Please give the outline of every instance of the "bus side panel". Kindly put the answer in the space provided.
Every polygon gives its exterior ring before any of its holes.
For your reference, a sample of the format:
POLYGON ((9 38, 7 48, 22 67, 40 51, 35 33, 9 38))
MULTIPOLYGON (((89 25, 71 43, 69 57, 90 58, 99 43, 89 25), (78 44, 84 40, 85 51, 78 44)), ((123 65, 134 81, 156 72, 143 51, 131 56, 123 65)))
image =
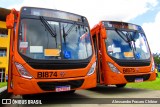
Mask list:
POLYGON ((156 74, 155 70, 152 74, 151 72, 151 75, 148 81, 152 81, 156 80, 156 74))

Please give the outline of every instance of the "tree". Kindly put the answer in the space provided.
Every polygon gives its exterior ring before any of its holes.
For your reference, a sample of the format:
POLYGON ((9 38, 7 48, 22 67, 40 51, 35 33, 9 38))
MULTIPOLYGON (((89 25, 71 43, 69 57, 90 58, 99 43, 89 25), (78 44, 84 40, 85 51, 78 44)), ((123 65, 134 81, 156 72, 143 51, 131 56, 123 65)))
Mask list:
POLYGON ((155 64, 160 64, 160 59, 159 55, 154 55, 154 60, 155 64))

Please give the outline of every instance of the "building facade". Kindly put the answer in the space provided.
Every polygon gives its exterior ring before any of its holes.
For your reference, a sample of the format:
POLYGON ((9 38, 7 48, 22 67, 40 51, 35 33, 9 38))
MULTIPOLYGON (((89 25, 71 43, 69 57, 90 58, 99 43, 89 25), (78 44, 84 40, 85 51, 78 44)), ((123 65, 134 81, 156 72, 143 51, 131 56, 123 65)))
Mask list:
POLYGON ((8 79, 8 69, 9 55, 9 48, 10 38, 9 34, 10 34, 6 27, 6 23, 2 21, 0 21, 0 82, 6 82, 8 79))

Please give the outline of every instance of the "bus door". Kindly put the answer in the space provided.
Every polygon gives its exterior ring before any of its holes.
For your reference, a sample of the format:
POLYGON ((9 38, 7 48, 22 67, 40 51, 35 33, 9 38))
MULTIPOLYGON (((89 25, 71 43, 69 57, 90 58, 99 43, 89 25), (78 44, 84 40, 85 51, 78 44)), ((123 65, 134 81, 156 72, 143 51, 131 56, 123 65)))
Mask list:
POLYGON ((100 41, 100 36, 98 32, 97 31, 95 35, 93 35, 93 37, 94 47, 97 60, 96 58, 96 61, 97 65, 96 69, 97 75, 97 83, 103 84, 104 80, 103 74, 101 68, 102 70, 102 59, 100 58, 102 58, 101 54, 102 55, 100 51, 100 44, 101 46, 100 41))
POLYGON ((98 45, 99 49, 98 54, 99 52, 98 56, 99 54, 98 58, 99 56, 99 67, 101 78, 100 84, 104 84, 105 79, 104 75, 105 77, 105 71, 103 66, 105 65, 103 64, 102 64, 104 59, 102 58, 105 57, 101 55, 103 55, 103 45, 102 47, 103 43, 102 44, 103 37, 100 36, 102 36, 102 32, 100 31, 98 34, 98 43, 99 47, 98 45))
POLYGON ((93 34, 93 39, 94 47, 96 58, 96 65, 97 79, 97 83, 100 83, 100 76, 99 63, 98 52, 99 48, 98 50, 98 45, 97 34, 95 34, 94 36, 93 34))

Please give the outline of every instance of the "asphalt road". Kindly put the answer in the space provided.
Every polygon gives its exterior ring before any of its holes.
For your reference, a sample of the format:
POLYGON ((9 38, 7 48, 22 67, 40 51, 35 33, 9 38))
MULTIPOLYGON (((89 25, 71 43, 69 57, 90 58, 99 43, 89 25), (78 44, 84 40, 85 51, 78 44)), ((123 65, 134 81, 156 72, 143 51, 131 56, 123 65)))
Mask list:
MULTIPOLYGON (((120 103, 116 104, 112 104, 112 101, 117 98, 121 98, 116 100, 120 101, 118 100, 127 101, 125 100, 132 101, 132 100, 139 101, 143 101, 147 98, 151 99, 153 98, 157 98, 159 102, 160 100, 160 90, 155 91, 155 90, 134 89, 130 88, 118 88, 114 87, 98 86, 99 87, 87 90, 77 90, 74 94, 58 93, 53 93, 41 94, 32 96, 30 97, 34 99, 34 102, 36 99, 38 103, 42 103, 42 105, 36 105, 18 104, 6 105, 2 107, 107 107, 105 106, 114 107, 137 107, 159 107, 160 105, 160 104, 154 104, 154 102, 153 100, 153 104, 146 104, 148 103, 142 104, 144 103, 140 104, 136 102, 136 104, 127 104, 122 104, 120 103), (134 98, 144 98, 142 99, 136 99, 134 98)), ((23 98, 20 96, 12 96, 12 98, 23 98)), ((29 100, 31 100, 30 98, 29 100)))

